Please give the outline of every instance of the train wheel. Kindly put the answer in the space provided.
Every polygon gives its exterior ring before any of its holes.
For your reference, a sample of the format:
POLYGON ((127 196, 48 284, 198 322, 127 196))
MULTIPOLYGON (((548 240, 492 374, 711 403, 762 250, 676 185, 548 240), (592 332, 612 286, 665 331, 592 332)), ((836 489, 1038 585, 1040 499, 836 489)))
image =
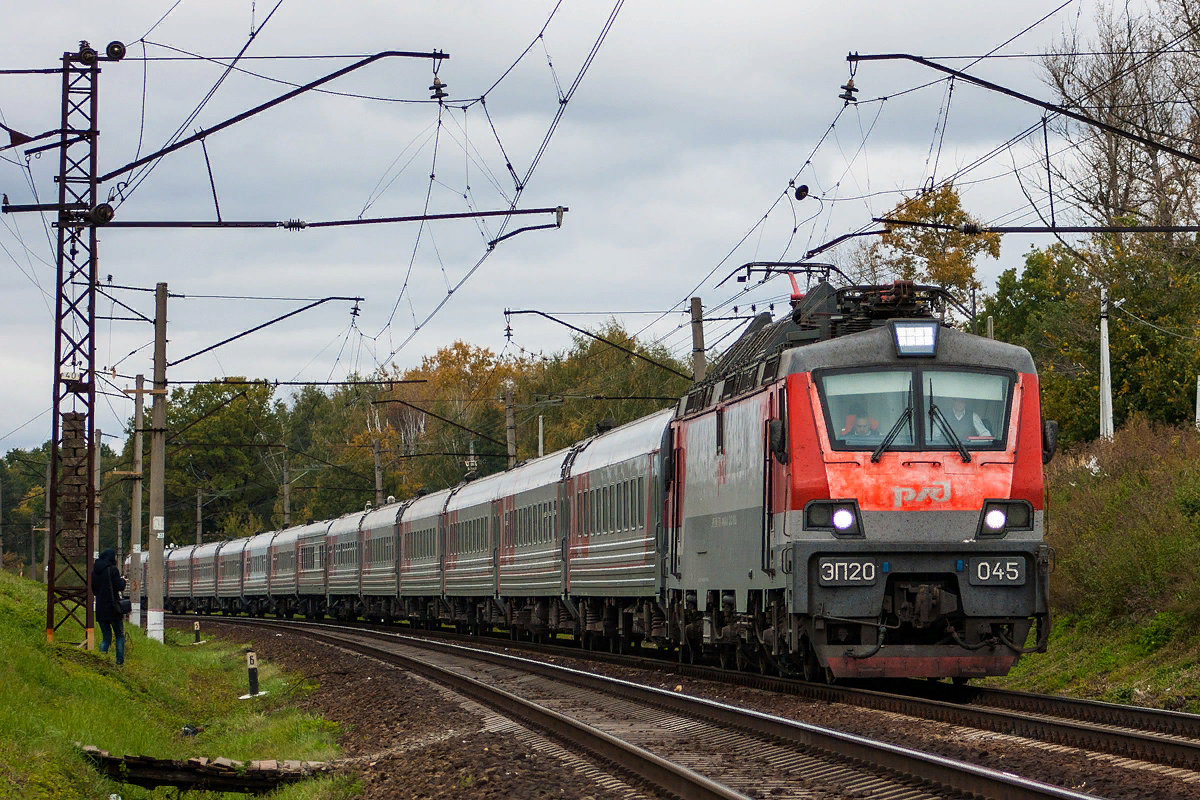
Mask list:
POLYGON ((803 680, 810 682, 824 682, 824 671, 821 667, 809 640, 807 637, 801 639, 800 654, 802 669, 801 669, 803 680))
POLYGON ((970 678, 966 676, 957 676, 952 679, 955 686, 964 686, 969 684, 970 678))

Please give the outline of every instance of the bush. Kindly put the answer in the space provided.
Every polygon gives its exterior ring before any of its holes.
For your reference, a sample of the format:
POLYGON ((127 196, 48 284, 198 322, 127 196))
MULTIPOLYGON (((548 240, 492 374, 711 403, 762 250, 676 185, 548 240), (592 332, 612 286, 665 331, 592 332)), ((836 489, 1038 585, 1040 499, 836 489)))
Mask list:
POLYGON ((1122 427, 1111 441, 1098 440, 1065 453, 1046 468, 1049 493, 1046 540, 1055 548, 1057 568, 1051 580, 1052 602, 1057 612, 1108 619, 1148 619, 1163 611, 1172 613, 1170 619, 1199 620, 1200 558, 1200 436, 1194 428, 1153 426, 1139 416, 1122 427))

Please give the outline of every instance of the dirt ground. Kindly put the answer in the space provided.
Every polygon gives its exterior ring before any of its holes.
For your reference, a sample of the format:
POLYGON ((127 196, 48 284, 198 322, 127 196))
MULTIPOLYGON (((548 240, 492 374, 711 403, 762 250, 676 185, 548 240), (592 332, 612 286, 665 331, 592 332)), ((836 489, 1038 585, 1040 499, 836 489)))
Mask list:
MULTIPOLYGON (((239 642, 253 641, 259 656, 320 684, 318 689, 295 703, 343 726, 341 744, 349 769, 357 771, 369 798, 626 798, 644 796, 643 791, 604 785, 510 733, 488 729, 482 718, 431 685, 400 670, 294 636, 274 634, 253 635, 247 629, 206 620, 207 632, 239 642)), ((1154 765, 1122 766, 1122 759, 1051 745, 1030 745, 1025 740, 862 709, 653 672, 573 662, 568 656, 552 660, 670 690, 676 690, 994 768, 1106 798, 1156 798, 1167 800, 1200 798, 1200 782, 1185 782, 1154 765)))
MULTIPOLYGON (((369 800, 399 798, 442 800, 453 798, 517 798, 577 800, 604 800, 648 796, 641 791, 631 792, 603 786, 551 754, 531 747, 525 738, 505 732, 487 730, 484 720, 425 681, 387 665, 295 636, 253 633, 242 627, 204 620, 205 635, 253 645, 258 657, 320 685, 312 694, 298 694, 292 706, 311 711, 340 724, 344 769, 357 775, 369 800)), ((181 626, 191 629, 190 620, 181 626)))

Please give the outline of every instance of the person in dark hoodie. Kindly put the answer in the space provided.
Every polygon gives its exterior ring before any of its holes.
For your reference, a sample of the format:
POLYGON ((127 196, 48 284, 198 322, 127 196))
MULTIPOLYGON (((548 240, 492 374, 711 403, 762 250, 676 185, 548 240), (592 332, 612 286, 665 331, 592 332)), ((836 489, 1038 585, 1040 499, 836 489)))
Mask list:
POLYGON ((92 573, 92 585, 95 602, 95 618, 101 627, 102 637, 100 652, 107 653, 110 644, 115 637, 116 665, 123 665, 125 639, 123 627, 123 617, 118 602, 119 594, 126 588, 126 581, 120 574, 115 561, 115 549, 109 548, 101 553, 94 565, 92 573))

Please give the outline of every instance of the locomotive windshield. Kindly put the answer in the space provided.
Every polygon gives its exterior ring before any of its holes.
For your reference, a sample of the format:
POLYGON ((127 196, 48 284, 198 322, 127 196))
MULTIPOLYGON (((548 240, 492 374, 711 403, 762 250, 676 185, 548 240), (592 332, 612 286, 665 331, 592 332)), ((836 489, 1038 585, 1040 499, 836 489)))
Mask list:
POLYGON ((918 368, 824 373, 819 377, 818 385, 825 411, 829 437, 836 450, 876 450, 899 425, 885 449, 990 449, 1003 446, 1007 433, 1007 413, 1012 381, 1008 373, 918 368))

